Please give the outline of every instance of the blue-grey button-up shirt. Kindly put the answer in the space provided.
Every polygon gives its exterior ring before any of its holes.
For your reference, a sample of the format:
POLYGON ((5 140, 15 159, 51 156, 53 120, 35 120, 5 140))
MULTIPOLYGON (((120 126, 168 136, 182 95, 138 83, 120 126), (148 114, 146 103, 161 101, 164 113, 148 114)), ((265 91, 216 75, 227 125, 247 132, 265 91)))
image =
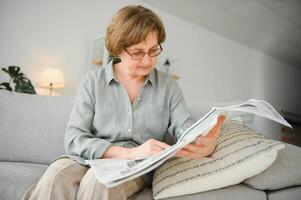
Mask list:
POLYGON ((141 144, 152 138, 158 140, 163 141, 166 133, 169 133, 176 141, 181 135, 184 130, 194 122, 191 118, 190 113, 186 107, 184 99, 181 90, 175 80, 165 73, 154 68, 146 78, 144 84, 132 105, 127 92, 120 82, 115 78, 112 61, 105 66, 91 71, 86 74, 80 83, 65 134, 65 149, 67 153, 76 156, 86 159, 96 159, 101 157, 108 148, 112 145, 127 147, 131 148, 141 144))

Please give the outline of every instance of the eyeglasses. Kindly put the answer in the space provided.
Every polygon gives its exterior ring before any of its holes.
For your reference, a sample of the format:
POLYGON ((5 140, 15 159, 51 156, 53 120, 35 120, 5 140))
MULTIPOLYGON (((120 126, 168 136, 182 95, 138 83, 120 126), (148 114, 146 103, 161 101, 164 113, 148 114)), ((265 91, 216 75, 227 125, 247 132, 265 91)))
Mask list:
POLYGON ((146 55, 144 54, 148 54, 151 57, 155 57, 159 55, 163 50, 162 46, 160 45, 162 44, 158 44, 158 47, 154 49, 151 49, 147 52, 139 51, 131 53, 130 53, 125 49, 124 49, 128 54, 129 55, 131 56, 132 60, 140 60, 146 55))

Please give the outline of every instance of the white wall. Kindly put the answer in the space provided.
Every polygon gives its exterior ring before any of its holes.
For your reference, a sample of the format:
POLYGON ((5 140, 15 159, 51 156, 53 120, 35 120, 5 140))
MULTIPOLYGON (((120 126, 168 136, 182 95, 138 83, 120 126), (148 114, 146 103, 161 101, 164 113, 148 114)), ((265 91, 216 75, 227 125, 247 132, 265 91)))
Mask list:
MULTIPOLYGON (((278 111, 284 110, 301 114, 301 94, 300 90, 301 82, 301 69, 270 57, 262 53, 247 47, 207 30, 152 7, 155 11, 159 13, 166 26, 168 37, 165 47, 165 57, 169 55, 181 61, 174 64, 173 73, 182 75, 179 82, 183 90, 186 100, 193 104, 203 103, 203 109, 216 105, 221 105, 244 100, 251 98, 268 100, 278 111)), ((253 128, 275 139, 281 139, 281 125, 266 119, 255 117, 254 122, 249 124, 253 128)))
MULTIPOLYGON (((301 112, 300 97, 301 69, 289 65, 200 27, 178 18, 163 11, 149 6, 160 15, 166 27, 167 33, 167 41, 163 45, 164 51, 159 59, 158 68, 163 69, 162 64, 166 58, 180 60, 172 64, 172 73, 180 76, 179 82, 187 101, 197 103, 201 102, 210 105, 222 102, 232 102, 255 98, 266 99, 279 110, 283 109, 293 112, 301 112)), ((17 65, 21 66, 24 73, 36 84, 41 70, 46 67, 56 67, 63 70, 67 84, 65 88, 56 90, 59 95, 73 96, 80 80, 88 68, 88 57, 90 41, 99 36, 104 34, 106 26, 113 14, 124 5, 140 3, 140 1, 120 0, 108 1, 92 0, 86 1, 54 0, 50 1, 30 0, 25 1, 17 0, 1 0, 0 5, 0 66, 17 65)), ((273 137, 278 128, 269 129, 267 134, 273 137)), ((0 83, 7 78, 1 71, 0 76, 0 83)), ((45 92, 40 88, 35 84, 38 91, 45 92)))
MULTIPOLYGON (((0 7, 0 66, 17 65, 21 66, 26 75, 35 83, 37 82, 42 69, 48 67, 54 67, 62 69, 65 75, 67 87, 63 89, 56 90, 57 94, 64 95, 73 96, 80 80, 88 68, 88 57, 90 41, 103 34, 104 34, 106 26, 113 13, 125 5, 137 3, 137 1, 112 0, 108 1, 92 0, 86 1, 74 0, 76 1, 66 0, 28 0, 24 1, 20 0, 0 0, 0 7)), ((35 85, 38 89, 42 89, 35 85)))

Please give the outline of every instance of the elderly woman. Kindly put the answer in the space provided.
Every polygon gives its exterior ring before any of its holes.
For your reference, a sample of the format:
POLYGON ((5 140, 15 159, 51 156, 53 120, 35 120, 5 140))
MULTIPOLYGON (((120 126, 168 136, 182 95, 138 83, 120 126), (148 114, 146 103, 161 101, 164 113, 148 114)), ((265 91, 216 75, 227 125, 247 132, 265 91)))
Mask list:
MULTIPOLYGON (((158 55, 163 51, 162 44, 166 36, 163 24, 157 15, 147 8, 140 6, 127 6, 118 11, 110 22, 106 32, 105 43, 111 59, 102 68, 91 71, 85 75, 80 84, 76 97, 73 109, 67 126, 65 140, 65 149, 69 156, 64 156, 52 163, 35 186, 29 189, 22 199, 56 199, 60 200, 65 199, 127 199, 146 185, 151 183, 151 173, 120 185, 112 188, 107 188, 97 180, 89 166, 82 165, 84 159, 114 158, 133 159, 155 155, 165 149, 169 145, 163 142, 166 132, 172 136, 176 142, 185 129, 193 123, 189 112, 186 107, 182 93, 178 85, 171 77, 155 68, 158 55)), ((207 136, 201 136, 193 143, 186 146, 176 155, 195 159, 199 159, 212 153, 215 147, 220 127, 224 120, 222 115, 207 136)))

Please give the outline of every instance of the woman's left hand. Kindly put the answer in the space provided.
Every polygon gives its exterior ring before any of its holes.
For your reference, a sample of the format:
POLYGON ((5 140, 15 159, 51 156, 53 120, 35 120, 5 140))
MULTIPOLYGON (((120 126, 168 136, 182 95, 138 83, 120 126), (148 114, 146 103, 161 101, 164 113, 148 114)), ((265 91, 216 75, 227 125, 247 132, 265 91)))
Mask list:
POLYGON ((194 143, 191 143, 185 146, 184 148, 177 152, 177 156, 189 158, 194 159, 200 159, 204 157, 208 156, 212 154, 216 146, 218 136, 220 132, 221 127, 225 119, 225 115, 220 115, 218 118, 217 122, 214 126, 209 132, 206 136, 199 136, 194 143))

